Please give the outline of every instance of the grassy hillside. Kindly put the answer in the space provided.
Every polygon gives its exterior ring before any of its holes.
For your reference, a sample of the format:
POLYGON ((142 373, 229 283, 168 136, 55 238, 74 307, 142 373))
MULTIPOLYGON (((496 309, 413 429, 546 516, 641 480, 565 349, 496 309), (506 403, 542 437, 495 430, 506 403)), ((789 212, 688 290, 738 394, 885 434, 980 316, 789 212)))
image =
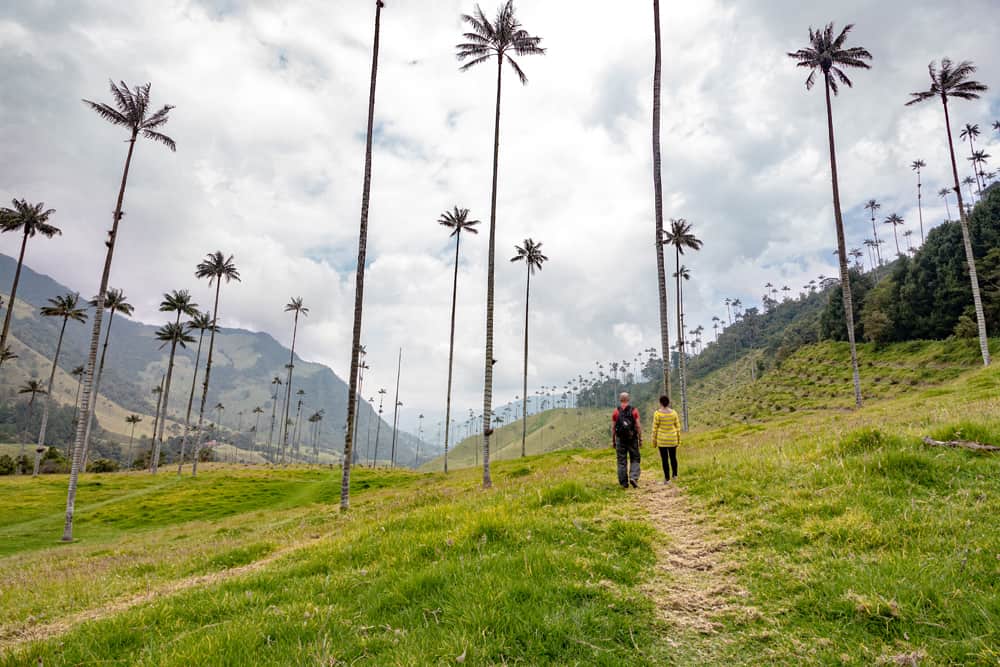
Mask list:
MULTIPOLYGON (((809 408, 693 431, 680 449, 681 477, 670 487, 657 486, 658 463, 647 447, 639 492, 618 490, 606 450, 569 450, 495 463, 493 491, 480 490, 478 468, 448 474, 355 469, 352 512, 336 511, 339 468, 248 469, 212 464, 197 479, 135 474, 84 475, 79 498, 77 544, 57 545, 66 487, 64 477, 0 479, 0 665, 101 663, 128 655, 132 664, 452 664, 708 664, 998 664, 1000 651, 1000 456, 925 446, 920 437, 964 437, 1000 445, 1000 368, 954 370, 945 351, 929 346, 915 352, 925 367, 951 376, 935 385, 903 382, 859 411, 809 408)), ((593 422, 594 446, 603 440, 604 411, 540 414, 534 432, 568 433, 593 422)), ((787 368, 807 369, 827 359, 825 348, 787 368)), ((879 358, 886 368, 905 352, 899 348, 879 358)))

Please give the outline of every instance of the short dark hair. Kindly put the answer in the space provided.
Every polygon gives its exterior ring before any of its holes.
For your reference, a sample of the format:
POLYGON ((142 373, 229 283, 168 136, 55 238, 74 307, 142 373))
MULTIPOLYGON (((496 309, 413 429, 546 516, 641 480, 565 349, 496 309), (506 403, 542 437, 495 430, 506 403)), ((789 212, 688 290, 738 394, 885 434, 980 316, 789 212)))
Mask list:
POLYGON ((666 395, 661 395, 659 398, 659 402, 661 406, 665 407, 669 407, 670 405, 670 398, 666 395))

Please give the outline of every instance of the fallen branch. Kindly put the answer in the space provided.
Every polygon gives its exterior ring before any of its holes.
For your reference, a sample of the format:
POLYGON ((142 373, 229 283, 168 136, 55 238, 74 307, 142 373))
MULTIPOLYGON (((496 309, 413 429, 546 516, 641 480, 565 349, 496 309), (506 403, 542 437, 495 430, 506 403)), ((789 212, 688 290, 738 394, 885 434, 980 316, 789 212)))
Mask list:
POLYGON ((972 441, 955 440, 953 441, 940 441, 924 436, 923 441, 926 445, 935 446, 957 448, 963 448, 975 451, 994 452, 1000 452, 1000 447, 996 446, 988 445, 972 441))

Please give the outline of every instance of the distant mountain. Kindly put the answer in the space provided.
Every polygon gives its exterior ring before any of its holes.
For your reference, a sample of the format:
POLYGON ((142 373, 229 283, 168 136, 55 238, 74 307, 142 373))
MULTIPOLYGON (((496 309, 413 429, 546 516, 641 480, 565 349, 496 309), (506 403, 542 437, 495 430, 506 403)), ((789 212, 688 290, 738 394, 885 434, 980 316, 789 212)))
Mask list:
MULTIPOLYGON (((224 407, 222 422, 226 428, 248 430, 255 422, 253 408, 263 407, 258 438, 266 442, 270 428, 273 405, 271 379, 278 376, 285 380, 290 351, 267 333, 222 327, 217 334, 205 419, 214 422, 217 413, 208 409, 221 402, 224 407)), ((126 409, 151 415, 156 410, 151 391, 158 384, 168 362, 168 350, 162 350, 153 335, 157 327, 115 314, 101 394, 126 409)), ((5 364, 0 373, 0 383, 7 389, 27 378, 10 376, 13 371, 47 380, 61 321, 40 316, 38 309, 50 298, 76 290, 23 266, 11 332, 14 340, 42 356, 26 354, 14 364, 5 364)), ((298 390, 303 389, 302 432, 308 433, 307 417, 318 409, 325 410, 319 449, 334 453, 342 453, 348 389, 346 383, 327 366, 303 360, 296 354, 290 417, 295 418, 298 390)), ((379 459, 385 462, 391 449, 392 425, 379 419, 371 406, 363 402, 359 414, 357 460, 365 463, 377 448, 379 459)), ((178 350, 169 407, 170 418, 182 422, 191 386, 196 344, 185 350, 178 350)), ((85 361, 92 326, 72 323, 67 327, 59 366, 67 373, 85 361)), ((413 466, 419 440, 407 432, 397 434, 397 464, 413 466)), ((6 303, 16 264, 16 260, 0 253, 0 290, 6 303)), ((438 453, 425 441, 421 446, 421 461, 430 459, 438 453)), ((208 338, 206 334, 194 411, 196 415, 208 338)), ((284 385, 278 396, 278 413, 283 409, 284 385)), ((274 440, 280 429, 280 417, 276 421, 274 440)), ((112 430, 122 432, 122 427, 116 425, 112 430)))

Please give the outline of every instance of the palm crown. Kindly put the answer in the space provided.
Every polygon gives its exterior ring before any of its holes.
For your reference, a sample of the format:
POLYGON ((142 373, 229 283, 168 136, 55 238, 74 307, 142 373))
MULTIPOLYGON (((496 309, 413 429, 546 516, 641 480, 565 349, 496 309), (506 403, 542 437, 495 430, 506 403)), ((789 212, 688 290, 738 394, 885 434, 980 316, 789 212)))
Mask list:
POLYGON ((967 60, 955 65, 949 58, 942 58, 939 69, 933 60, 928 66, 928 70, 931 81, 931 87, 924 91, 911 93, 912 99, 906 103, 907 106, 935 98, 940 97, 946 102, 948 97, 970 100, 979 98, 979 93, 986 91, 988 87, 979 82, 970 79, 971 75, 975 73, 977 67, 967 60))
POLYGON ((146 138, 164 144, 172 151, 177 150, 174 140, 158 131, 168 120, 169 113, 173 106, 166 105, 154 113, 150 114, 149 99, 151 84, 147 83, 131 90, 124 81, 117 84, 110 80, 110 88, 116 107, 84 99, 83 101, 104 119, 113 124, 127 128, 134 138, 141 133, 146 138))
POLYGON ((513 262, 526 261, 529 272, 534 274, 536 270, 541 270, 543 263, 549 259, 541 251, 542 243, 536 243, 530 238, 524 240, 523 246, 515 245, 515 250, 517 254, 509 261, 513 262))
POLYGON ((225 257, 221 251, 216 251, 207 255, 205 259, 196 266, 196 278, 208 278, 210 287, 216 280, 225 280, 227 283, 233 280, 240 282, 240 277, 239 272, 233 262, 233 256, 225 257))
POLYGON ((918 171, 922 168, 926 167, 926 163, 922 159, 918 159, 911 163, 911 169, 918 171))
POLYGON ((303 299, 300 297, 294 297, 290 299, 289 303, 285 305, 284 310, 286 312, 295 312, 304 316, 308 316, 309 308, 303 305, 303 299))
POLYGON ((12 199, 13 208, 6 208, 0 209, 0 232, 22 231, 28 237, 34 237, 37 233, 49 238, 61 233, 60 229, 47 223, 48 218, 55 213, 55 209, 45 209, 44 203, 31 204, 23 199, 12 199))
POLYGON ((664 230, 662 241, 663 245, 672 245, 680 254, 684 254, 685 249, 699 250, 704 243, 691 232, 692 225, 682 218, 678 219, 670 219, 670 229, 664 230))
POLYGON ((171 322, 160 327, 154 334, 156 339, 163 342, 162 348, 169 344, 178 345, 183 348, 189 343, 193 343, 195 341, 194 337, 190 335, 188 325, 171 322))
POLYGON ((469 233, 478 234, 478 230, 474 226, 480 224, 479 220, 468 220, 469 209, 459 209, 456 205, 452 211, 444 211, 438 221, 439 224, 447 227, 452 230, 449 236, 454 236, 458 235, 464 231, 469 233))
POLYGON ((474 15, 462 15, 462 20, 470 26, 472 31, 462 34, 469 41, 457 45, 457 58, 461 61, 467 61, 459 68, 464 71, 495 57, 508 62, 517 75, 522 84, 527 84, 527 78, 518 64, 511 55, 511 50, 517 56, 544 54, 546 50, 538 46, 542 38, 530 36, 516 18, 513 0, 508 0, 498 11, 495 19, 492 23, 485 15, 481 7, 477 5, 474 15))
POLYGON ((904 219, 896 213, 893 213, 885 219, 884 224, 891 224, 894 226, 898 226, 904 224, 904 219))
MULTIPOLYGON (((134 311, 134 306, 127 301, 127 298, 122 289, 108 288, 104 302, 104 307, 108 310, 114 312, 119 312, 127 316, 131 316, 134 311)), ((89 301, 91 306, 96 307, 99 299, 96 297, 89 301)))
MULTIPOLYGON (((196 311, 191 317, 189 324, 190 329, 202 331, 211 330, 213 327, 211 314, 207 312, 200 312, 196 311)), ((214 329, 218 330, 217 325, 214 329)))
POLYGON ((978 124, 969 124, 967 123, 960 132, 960 138, 963 140, 967 140, 977 138, 980 134, 980 132, 978 124))
POLYGON ((193 318, 199 315, 198 304, 194 303, 190 294, 187 290, 176 290, 163 295, 163 300, 159 306, 159 311, 164 312, 176 312, 182 315, 193 318))
POLYGON ((45 394, 47 393, 44 386, 41 381, 34 379, 28 381, 18 389, 18 394, 32 394, 32 397, 37 394, 45 394))
POLYGON ((75 293, 70 293, 66 295, 48 299, 51 305, 41 307, 40 311, 43 316, 52 317, 59 317, 85 323, 87 319, 87 311, 83 308, 79 307, 79 295, 75 293))
POLYGON ((816 69, 822 71, 832 92, 836 95, 838 91, 838 81, 851 88, 852 83, 843 70, 849 68, 870 69, 870 65, 864 61, 872 59, 872 55, 863 47, 843 48, 848 35, 854 26, 850 23, 834 38, 834 24, 829 22, 823 30, 809 29, 810 46, 788 54, 792 58, 798 61, 797 66, 812 69, 806 81, 806 89, 811 89, 815 82, 816 69))

